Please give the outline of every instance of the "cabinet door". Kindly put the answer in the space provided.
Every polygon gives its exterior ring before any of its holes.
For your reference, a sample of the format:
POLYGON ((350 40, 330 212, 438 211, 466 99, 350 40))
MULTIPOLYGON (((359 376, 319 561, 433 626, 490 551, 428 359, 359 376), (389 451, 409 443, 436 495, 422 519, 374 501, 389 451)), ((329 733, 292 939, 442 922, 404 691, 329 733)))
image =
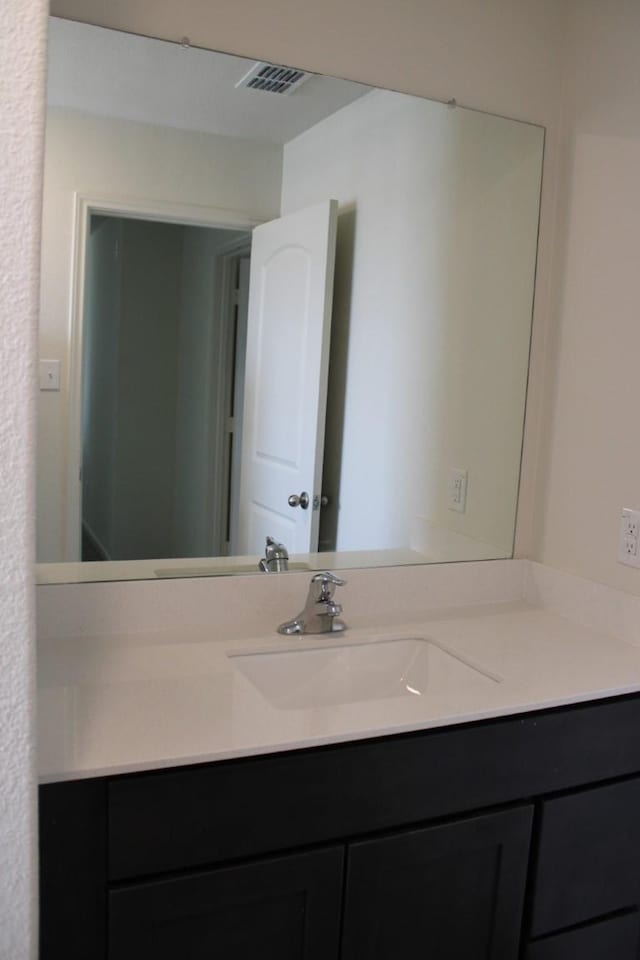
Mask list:
POLYGON ((349 847, 343 960, 396 960, 415 956, 438 960, 517 960, 532 815, 532 807, 527 807, 358 843, 349 847))
POLYGON ((146 957, 156 960, 210 960, 215 957, 239 960, 332 960, 338 956, 343 872, 343 848, 336 847, 310 853, 287 856, 175 878, 133 885, 112 890, 109 897, 109 960, 139 960, 146 957))

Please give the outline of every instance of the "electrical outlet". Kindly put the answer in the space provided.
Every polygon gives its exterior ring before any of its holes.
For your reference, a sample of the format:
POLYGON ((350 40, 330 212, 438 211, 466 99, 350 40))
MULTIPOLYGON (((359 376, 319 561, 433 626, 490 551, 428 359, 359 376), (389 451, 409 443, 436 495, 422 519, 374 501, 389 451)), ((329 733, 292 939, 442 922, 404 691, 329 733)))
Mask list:
POLYGON ((464 513, 466 509, 466 503, 468 472, 465 470, 457 468, 450 468, 449 474, 448 493, 448 508, 457 512, 464 513))
POLYGON ((628 565, 640 567, 640 511, 623 508, 620 519, 618 542, 618 561, 628 565))

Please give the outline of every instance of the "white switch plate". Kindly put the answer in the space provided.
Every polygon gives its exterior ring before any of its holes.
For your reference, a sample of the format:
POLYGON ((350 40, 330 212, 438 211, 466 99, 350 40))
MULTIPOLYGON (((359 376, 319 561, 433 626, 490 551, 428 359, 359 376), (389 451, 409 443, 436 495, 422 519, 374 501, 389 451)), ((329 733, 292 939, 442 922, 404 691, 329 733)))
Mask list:
POLYGON ((625 507, 621 512, 618 540, 618 562, 640 568, 640 512, 625 507))
POLYGON ((452 467, 449 472, 448 493, 448 508, 457 512, 464 513, 466 509, 466 502, 468 471, 461 469, 452 467))
POLYGON ((60 391, 60 360, 40 360, 39 367, 39 378, 40 390, 45 391, 60 391))

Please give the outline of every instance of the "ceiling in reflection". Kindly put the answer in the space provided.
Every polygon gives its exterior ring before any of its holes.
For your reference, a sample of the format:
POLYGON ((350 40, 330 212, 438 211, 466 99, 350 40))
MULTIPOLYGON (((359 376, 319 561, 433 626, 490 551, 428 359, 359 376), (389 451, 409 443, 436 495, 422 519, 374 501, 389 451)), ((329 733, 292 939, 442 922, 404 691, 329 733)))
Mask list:
POLYGON ((181 129, 268 141, 284 144, 338 110, 370 91, 365 85, 312 74, 295 92, 285 95, 235 87, 256 61, 220 54, 211 57, 212 52, 51 17, 48 92, 49 105, 110 117, 181 129))

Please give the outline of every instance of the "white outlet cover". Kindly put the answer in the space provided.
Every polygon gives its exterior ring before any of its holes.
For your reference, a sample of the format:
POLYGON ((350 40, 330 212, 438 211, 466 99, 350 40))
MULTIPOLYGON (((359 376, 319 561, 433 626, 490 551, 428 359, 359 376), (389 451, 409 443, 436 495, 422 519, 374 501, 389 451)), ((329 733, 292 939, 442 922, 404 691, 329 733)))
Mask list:
POLYGON ((618 537, 618 562, 631 566, 640 567, 640 512, 629 508, 623 508, 620 517, 618 537))
POLYGON ((452 467, 449 472, 448 489, 448 508, 457 512, 464 513, 466 509, 466 503, 468 472, 463 469, 452 467))

